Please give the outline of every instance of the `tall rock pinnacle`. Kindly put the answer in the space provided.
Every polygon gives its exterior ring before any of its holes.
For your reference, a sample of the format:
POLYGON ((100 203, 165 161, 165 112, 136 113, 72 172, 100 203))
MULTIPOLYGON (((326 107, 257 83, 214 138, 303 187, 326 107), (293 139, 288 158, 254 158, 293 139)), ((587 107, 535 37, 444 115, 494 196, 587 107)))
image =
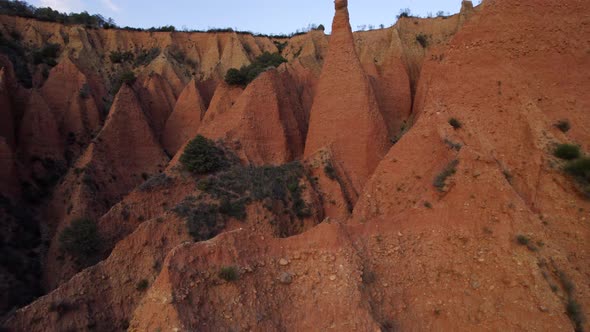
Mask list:
POLYGON ((350 26, 347 0, 335 0, 335 7, 336 12, 333 22, 328 54, 326 58, 310 116, 310 122, 305 151, 306 158, 322 148, 330 148, 336 161, 340 164, 350 179, 356 192, 360 191, 368 178, 387 151, 388 146, 386 126, 379 110, 374 91, 362 67, 355 49, 352 31, 350 26))

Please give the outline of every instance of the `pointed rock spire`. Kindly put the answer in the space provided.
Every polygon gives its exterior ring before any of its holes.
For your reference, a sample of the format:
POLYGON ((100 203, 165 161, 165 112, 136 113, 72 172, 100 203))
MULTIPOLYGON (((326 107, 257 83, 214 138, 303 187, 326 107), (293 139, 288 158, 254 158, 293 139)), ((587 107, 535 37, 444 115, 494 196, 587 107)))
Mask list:
POLYGON ((196 84, 194 78, 184 89, 181 94, 176 103, 174 110, 167 121, 162 136, 162 141, 165 148, 169 154, 175 154, 182 145, 188 140, 197 135, 201 120, 204 115, 206 110, 202 99, 196 84))
POLYGON ((321 148, 328 147, 332 150, 335 161, 341 165, 346 174, 350 178, 356 192, 360 191, 364 184, 388 149, 387 129, 379 109, 375 94, 369 80, 364 72, 356 52, 351 28, 349 22, 349 15, 346 0, 336 0, 335 5, 336 13, 334 18, 328 51, 312 108, 309 128, 305 150, 305 157, 311 156, 321 148))
MULTIPOLYGON (((238 153, 243 159, 255 164, 282 164, 301 156, 303 151, 303 137, 301 123, 297 118, 297 114, 303 114, 303 109, 294 91, 291 80, 287 77, 282 77, 278 70, 273 69, 265 72, 250 84, 228 112, 220 112, 211 115, 210 120, 202 124, 199 133, 211 139, 222 139, 230 143, 238 143, 238 153)), ((215 96, 211 106, 216 105, 215 96)))

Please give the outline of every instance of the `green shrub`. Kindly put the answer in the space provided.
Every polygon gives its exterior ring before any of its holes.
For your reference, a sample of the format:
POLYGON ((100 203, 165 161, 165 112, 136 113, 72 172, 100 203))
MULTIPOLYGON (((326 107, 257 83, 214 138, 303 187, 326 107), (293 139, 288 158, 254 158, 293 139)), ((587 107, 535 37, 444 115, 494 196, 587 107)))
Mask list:
POLYGON ((64 229, 60 235, 59 240, 61 249, 75 258, 81 263, 84 263, 95 256, 99 253, 101 240, 98 231, 96 222, 90 219, 84 218, 80 218, 72 221, 71 225, 64 229))
POLYGON ((443 191, 444 187, 445 187, 447 178, 455 174, 456 172, 456 168, 459 162, 458 160, 453 160, 439 173, 435 179, 433 184, 439 191, 443 191))
POLYGON ((236 266, 226 266, 221 268, 218 274, 219 278, 229 282, 236 281, 239 279, 239 272, 236 266))
POLYGON ((458 119, 454 118, 451 118, 449 119, 449 123, 454 129, 458 129, 462 128, 462 124, 461 123, 458 119))
POLYGON ((582 182, 590 183, 590 158, 584 157, 568 162, 565 167, 565 171, 571 175, 577 178, 582 182))
POLYGON ((251 82, 261 73, 269 68, 279 66, 287 60, 278 53, 273 53, 265 52, 256 58, 252 64, 243 67, 239 69, 233 68, 229 69, 225 77, 226 84, 234 85, 239 85, 246 86, 251 82))
POLYGON ((142 292, 148 289, 149 285, 149 283, 147 279, 143 279, 137 283, 136 286, 136 290, 142 292))
POLYGON ((197 137, 189 142, 180 158, 180 161, 186 169, 194 173, 203 174, 214 172, 225 166, 226 162, 223 150, 217 147, 214 142, 200 135, 197 136, 197 137))
POLYGON ((554 126, 556 127, 561 131, 565 133, 569 131, 571 128, 571 126, 568 120, 559 120, 554 126))
POLYGON ((581 154, 579 146, 570 144, 559 144, 554 151, 554 156, 561 159, 567 160, 571 160, 579 158, 581 154))
POLYGON ((55 59, 59 56, 60 48, 59 44, 51 44, 44 45, 44 47, 33 52, 33 61, 36 65, 44 63, 50 66, 55 66, 57 63, 55 59))

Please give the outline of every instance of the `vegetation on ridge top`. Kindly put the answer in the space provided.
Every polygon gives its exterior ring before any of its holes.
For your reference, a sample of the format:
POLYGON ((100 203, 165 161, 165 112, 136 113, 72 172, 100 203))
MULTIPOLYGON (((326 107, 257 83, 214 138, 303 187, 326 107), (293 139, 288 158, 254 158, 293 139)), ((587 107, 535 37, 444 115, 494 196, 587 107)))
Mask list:
POLYGON ((225 76, 225 80, 227 84, 245 86, 252 82, 259 74, 271 67, 277 67, 288 61, 278 53, 273 53, 265 52, 256 58, 250 65, 241 67, 240 69, 232 68, 228 70, 225 76))

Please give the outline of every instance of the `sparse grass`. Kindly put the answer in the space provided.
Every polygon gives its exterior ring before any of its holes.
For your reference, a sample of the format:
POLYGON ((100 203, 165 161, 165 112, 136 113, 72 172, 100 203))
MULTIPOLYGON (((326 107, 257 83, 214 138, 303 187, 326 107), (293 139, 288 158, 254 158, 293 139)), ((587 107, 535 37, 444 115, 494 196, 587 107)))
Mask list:
POLYGON ((145 192, 153 190, 157 188, 165 188, 171 185, 173 181, 172 182, 172 178, 168 177, 165 173, 161 173, 151 177, 146 181, 139 186, 138 188, 140 191, 145 192))
POLYGON ((432 209, 433 207, 431 203, 427 201, 424 202, 424 207, 429 208, 427 209, 432 209))
POLYGON ((566 160, 573 160, 578 158, 581 156, 580 147, 576 145, 570 144, 559 144, 556 148, 553 153, 555 157, 566 160))
POLYGON ((237 267, 235 266, 225 266, 220 269, 220 270, 218 274, 219 278, 220 278, 228 282, 238 281, 239 277, 239 272, 237 267))
POLYGON ((143 292, 148 289, 149 285, 149 283, 147 279, 141 279, 136 285, 136 290, 142 292, 143 292))
POLYGON ((571 128, 570 122, 566 119, 565 120, 561 120, 554 124, 554 126, 564 133, 568 132, 571 128))
POLYGON ((110 61, 114 64, 117 64, 127 62, 131 62, 134 60, 134 56, 132 52, 128 51, 124 52, 118 51, 114 51, 116 52, 111 52, 109 56, 110 61))
POLYGON ((462 128, 462 124, 458 119, 453 117, 454 118, 450 118, 448 122, 455 130, 462 128))
POLYGON ((456 172, 456 168, 459 163, 459 161, 457 160, 453 160, 438 174, 433 183, 433 184, 438 190, 442 192, 443 191, 446 184, 446 182, 447 178, 455 174, 456 172))

